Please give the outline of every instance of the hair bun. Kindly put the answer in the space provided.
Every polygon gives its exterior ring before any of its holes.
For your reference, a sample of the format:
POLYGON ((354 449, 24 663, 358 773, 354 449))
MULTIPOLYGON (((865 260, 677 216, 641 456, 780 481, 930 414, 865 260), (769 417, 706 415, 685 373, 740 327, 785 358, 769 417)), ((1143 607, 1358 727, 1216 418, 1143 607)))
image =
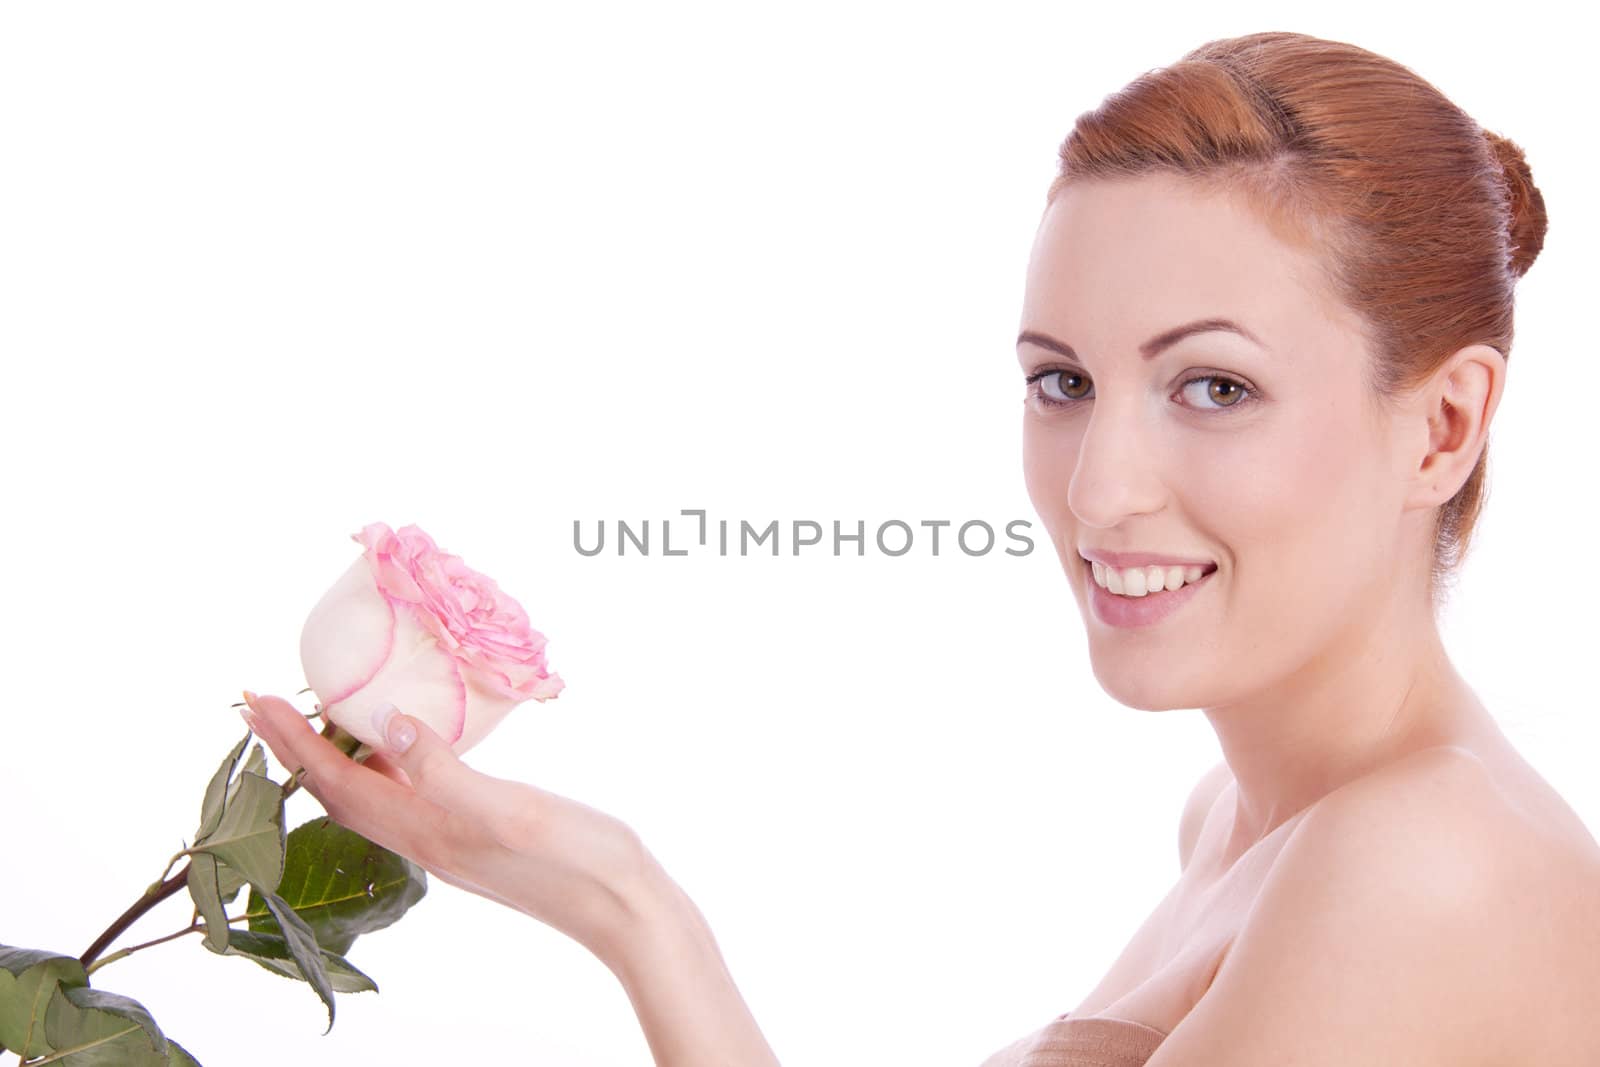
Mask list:
POLYGON ((1512 244, 1508 266, 1516 277, 1524 275, 1542 249, 1548 223, 1543 197, 1533 181, 1530 168, 1520 147, 1512 141, 1486 129, 1484 133, 1501 167, 1507 198, 1508 217, 1507 228, 1512 244))

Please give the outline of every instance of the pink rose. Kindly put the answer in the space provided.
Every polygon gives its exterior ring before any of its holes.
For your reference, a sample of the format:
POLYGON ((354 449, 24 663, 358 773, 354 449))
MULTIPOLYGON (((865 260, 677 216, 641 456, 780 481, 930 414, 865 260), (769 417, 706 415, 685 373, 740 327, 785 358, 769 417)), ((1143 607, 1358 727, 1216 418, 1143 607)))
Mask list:
POLYGON ((318 602, 305 622, 299 647, 303 669, 326 717, 368 745, 381 745, 370 718, 374 708, 388 701, 432 727, 459 755, 477 743, 518 703, 555 698, 565 683, 546 668, 544 636, 531 628, 526 612, 491 579, 469 568, 459 557, 440 551, 428 535, 413 524, 392 532, 384 523, 371 523, 352 537, 366 550, 318 602))

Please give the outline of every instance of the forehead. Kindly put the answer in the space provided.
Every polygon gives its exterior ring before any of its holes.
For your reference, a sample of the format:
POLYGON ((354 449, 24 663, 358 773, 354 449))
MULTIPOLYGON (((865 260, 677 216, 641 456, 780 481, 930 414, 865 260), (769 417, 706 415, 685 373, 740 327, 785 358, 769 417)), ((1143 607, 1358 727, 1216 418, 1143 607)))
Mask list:
POLYGON ((1129 179, 1084 181, 1064 187, 1043 215, 1030 255, 1022 327, 1048 333, 1074 346, 1079 352, 1128 348, 1178 323, 1220 316, 1238 321, 1275 349, 1296 350, 1314 335, 1351 329, 1354 322, 1331 294, 1312 253, 1281 238, 1240 195, 1205 192, 1176 176, 1153 174, 1129 179))

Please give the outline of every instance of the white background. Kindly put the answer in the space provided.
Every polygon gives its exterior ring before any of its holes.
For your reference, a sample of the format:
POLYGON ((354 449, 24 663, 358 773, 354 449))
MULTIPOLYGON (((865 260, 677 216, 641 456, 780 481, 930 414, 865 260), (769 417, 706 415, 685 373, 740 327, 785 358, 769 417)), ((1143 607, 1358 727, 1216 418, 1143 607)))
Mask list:
MULTIPOLYGON (((1102 97, 1208 39, 1275 28, 1352 41, 1406 63, 1526 152, 1552 219, 1546 249, 1521 286, 1509 385, 1492 433, 1490 506, 1446 624, 1452 655, 1516 743, 1594 828, 1600 823, 1593 669, 1594 403, 1589 37, 1524 3, 1518 17, 1420 17, 1394 5, 1334 5, 1285 20, 1282 5, 784 5, 317 4, 9 4, 0 23, 0 439, 5 465, 3 778, 8 814, 0 862, 0 943, 80 953, 193 833, 204 780, 244 729, 232 709, 241 689, 294 694, 301 620, 359 550, 347 536, 366 522, 416 523, 524 603, 568 688, 555 702, 521 708, 467 761, 583 800, 629 821, 708 916, 738 983, 784 1064, 972 1063, 1079 1002, 1176 875, 1178 810, 1219 750, 1203 715, 1121 708, 1093 682, 1077 607, 1024 494, 1019 455, 1022 384, 1013 349, 1028 251, 1061 138, 1102 97), (1032 555, 782 556, 578 556, 572 522, 663 520, 686 507, 734 521, 1034 520, 1032 555)), ((109 965, 94 982, 138 999, 205 1064, 476 1062, 643 1065, 651 1058, 620 985, 573 941, 438 881, 404 923, 360 940, 350 954, 383 991, 341 997, 333 1033, 312 991, 184 939, 109 965)), ((182 897, 142 920, 125 945, 180 928, 190 913, 182 897)), ((291 826, 320 810, 297 793, 291 826)))

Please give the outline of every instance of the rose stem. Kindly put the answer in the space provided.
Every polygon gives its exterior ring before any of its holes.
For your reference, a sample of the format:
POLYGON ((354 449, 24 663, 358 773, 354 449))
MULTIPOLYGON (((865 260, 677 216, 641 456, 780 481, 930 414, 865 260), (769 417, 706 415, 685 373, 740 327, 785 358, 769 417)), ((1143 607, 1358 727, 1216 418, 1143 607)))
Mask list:
MULTIPOLYGON (((86 969, 119 936, 141 917, 162 901, 174 895, 186 886, 191 865, 187 864, 172 877, 151 884, 140 898, 136 901, 93 942, 79 959, 86 969)), ((296 771, 283 786, 283 795, 285 799, 299 788, 302 771, 296 771)), ((325 723, 322 736, 331 736, 335 727, 331 720, 325 723)), ((168 871, 174 861, 169 861, 168 871)))

